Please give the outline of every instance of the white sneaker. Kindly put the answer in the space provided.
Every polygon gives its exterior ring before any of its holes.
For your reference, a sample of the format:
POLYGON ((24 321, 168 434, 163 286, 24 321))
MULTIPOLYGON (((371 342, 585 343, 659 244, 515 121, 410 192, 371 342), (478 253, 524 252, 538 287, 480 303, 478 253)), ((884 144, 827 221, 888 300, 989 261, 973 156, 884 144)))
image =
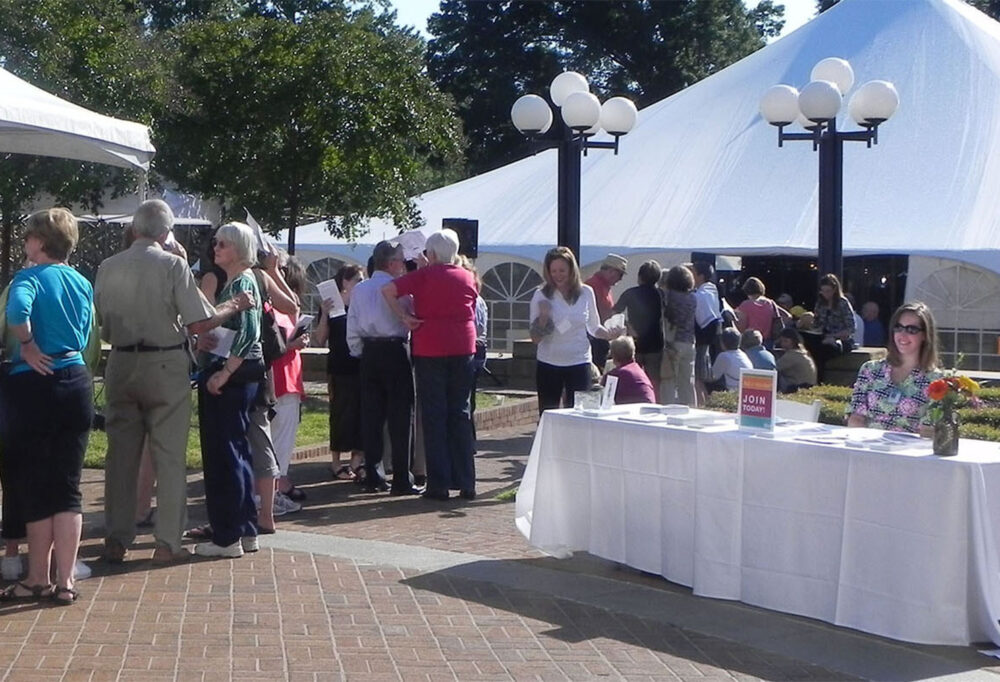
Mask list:
POLYGON ((273 515, 276 517, 285 515, 285 514, 298 512, 302 509, 302 505, 288 498, 284 493, 276 492, 275 495, 273 510, 273 515))
POLYGON ((244 552, 241 542, 238 541, 228 546, 221 546, 211 542, 198 543, 195 547, 195 554, 199 556, 210 557, 238 558, 242 556, 244 552))
POLYGON ((0 574, 4 580, 11 581, 18 580, 21 576, 23 568, 21 556, 15 556, 13 557, 3 557, 0 563, 0 574))
POLYGON ((258 536, 245 536, 241 538, 242 550, 247 553, 252 553, 260 550, 258 536))
POLYGON ((92 570, 88 565, 77 558, 74 568, 74 580, 84 580, 90 578, 92 575, 92 570))

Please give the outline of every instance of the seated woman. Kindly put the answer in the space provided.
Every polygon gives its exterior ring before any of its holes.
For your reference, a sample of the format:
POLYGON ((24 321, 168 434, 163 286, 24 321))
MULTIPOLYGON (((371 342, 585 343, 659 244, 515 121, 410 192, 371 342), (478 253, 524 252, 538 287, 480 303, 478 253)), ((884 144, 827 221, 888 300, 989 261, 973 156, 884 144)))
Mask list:
MULTIPOLYGON (((620 336, 610 342, 610 353, 615 367, 609 371, 606 376, 615 376, 618 380, 615 392, 615 404, 650 403, 655 403, 656 399, 651 381, 643 369, 635 360, 635 345, 633 339, 628 336, 620 336)), ((605 383, 606 377, 601 379, 601 385, 605 383)))
POLYGON ((775 357, 771 352, 764 347, 762 335, 757 329, 747 329, 742 333, 741 338, 740 347, 748 357, 755 369, 759 369, 772 370, 776 369, 775 357))
MULTIPOLYGON (((823 382, 825 366, 828 361, 844 353, 850 352, 854 346, 853 339, 855 324, 853 308, 842 290, 841 284, 836 275, 831 273, 822 276, 819 280, 819 294, 813 314, 812 327, 804 337, 805 345, 816 362, 819 381, 823 382)), ((805 324, 803 316, 797 324, 801 330, 805 324)))
POLYGON ((777 359, 776 366, 778 373, 778 390, 783 393, 794 393, 800 389, 817 385, 817 372, 815 362, 804 347, 801 334, 795 328, 786 328, 780 332, 777 341, 777 346, 784 351, 777 359))
POLYGON ((904 303, 893 315, 889 327, 888 353, 886 359, 867 362, 860 368, 848 409, 847 425, 853 427, 871 427, 894 431, 919 432, 928 408, 927 389, 930 383, 939 376, 936 327, 931 311, 921 302, 904 303))
POLYGON ((724 382, 723 390, 738 390, 741 368, 753 369, 753 365, 750 359, 740 348, 741 334, 737 330, 729 328, 722 331, 720 338, 722 350, 716 358, 711 368, 712 380, 718 382, 724 382))

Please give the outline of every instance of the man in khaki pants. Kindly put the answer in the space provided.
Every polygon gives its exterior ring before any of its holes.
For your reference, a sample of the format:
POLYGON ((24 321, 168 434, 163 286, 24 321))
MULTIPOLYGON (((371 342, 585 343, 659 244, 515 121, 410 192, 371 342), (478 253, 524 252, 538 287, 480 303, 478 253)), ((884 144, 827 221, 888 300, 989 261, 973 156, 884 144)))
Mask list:
POLYGON ((148 438, 157 477, 157 508, 153 562, 163 564, 188 558, 189 553, 180 543, 186 520, 186 449, 191 410, 190 365, 185 328, 192 334, 206 332, 251 303, 247 296, 238 297, 214 309, 201 294, 186 261, 162 249, 175 220, 170 207, 161 200, 149 200, 140 205, 133 219, 134 242, 128 249, 105 260, 98 270, 94 298, 102 324, 102 338, 113 346, 105 370, 107 450, 105 485, 105 509, 106 523, 105 560, 121 564, 134 538, 137 475, 144 441, 148 438))

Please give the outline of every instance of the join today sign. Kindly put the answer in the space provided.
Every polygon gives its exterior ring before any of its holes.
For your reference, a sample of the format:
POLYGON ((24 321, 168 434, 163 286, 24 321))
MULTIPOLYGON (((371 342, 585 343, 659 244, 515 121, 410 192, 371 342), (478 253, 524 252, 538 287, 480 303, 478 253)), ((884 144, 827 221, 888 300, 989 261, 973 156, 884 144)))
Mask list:
POLYGON ((777 374, 775 370, 764 370, 742 369, 740 375, 738 415, 738 424, 741 429, 774 431, 775 417, 777 374))

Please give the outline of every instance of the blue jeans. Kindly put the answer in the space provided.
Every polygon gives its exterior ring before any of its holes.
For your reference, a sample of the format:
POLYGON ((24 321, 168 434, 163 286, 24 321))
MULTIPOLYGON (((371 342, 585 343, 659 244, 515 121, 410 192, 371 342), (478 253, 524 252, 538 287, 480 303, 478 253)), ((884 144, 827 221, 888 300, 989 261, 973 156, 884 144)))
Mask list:
POLYGON ((470 407, 471 388, 475 379, 473 355, 438 357, 415 357, 414 363, 422 411, 422 421, 426 456, 427 490, 431 492, 444 492, 450 490, 475 492, 474 443, 470 407))

